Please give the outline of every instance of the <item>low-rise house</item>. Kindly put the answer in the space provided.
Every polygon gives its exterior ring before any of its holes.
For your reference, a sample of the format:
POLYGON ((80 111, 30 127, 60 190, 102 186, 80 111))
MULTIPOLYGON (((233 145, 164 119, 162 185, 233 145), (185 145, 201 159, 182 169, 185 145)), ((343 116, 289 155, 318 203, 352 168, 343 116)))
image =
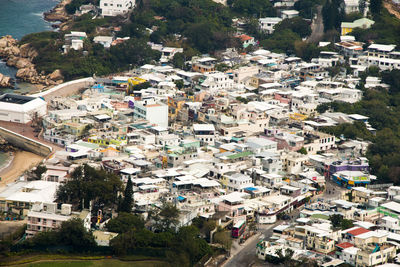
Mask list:
POLYGON ((104 16, 114 16, 123 15, 129 12, 129 10, 130 10, 135 7, 135 1, 129 0, 100 0, 100 4, 101 14, 104 16))
POLYGON ((113 37, 111 36, 96 36, 93 38, 93 42, 96 43, 100 44, 105 48, 110 48, 112 44, 113 40, 113 37))
POLYGON ((55 230, 61 226, 62 222, 69 220, 72 218, 80 218, 83 222, 85 228, 89 231, 91 222, 90 220, 91 216, 89 210, 84 210, 80 212, 72 212, 72 205, 68 204, 62 204, 61 209, 57 209, 57 203, 46 203, 36 202, 32 207, 27 214, 28 219, 27 224, 27 231, 26 229, 27 238, 33 237, 36 234, 40 232, 55 230))
POLYGON ((345 35, 352 32, 354 30, 352 29, 358 28, 367 29, 371 27, 375 22, 369 19, 365 18, 361 18, 352 22, 342 22, 341 25, 341 34, 344 35, 345 35))
POLYGON ((295 10, 285 10, 281 11, 281 18, 284 19, 289 19, 299 16, 299 11, 295 10))
POLYGON ((269 34, 272 34, 274 31, 277 24, 282 21, 282 18, 276 17, 267 17, 263 18, 260 18, 259 21, 259 26, 260 30, 269 34))

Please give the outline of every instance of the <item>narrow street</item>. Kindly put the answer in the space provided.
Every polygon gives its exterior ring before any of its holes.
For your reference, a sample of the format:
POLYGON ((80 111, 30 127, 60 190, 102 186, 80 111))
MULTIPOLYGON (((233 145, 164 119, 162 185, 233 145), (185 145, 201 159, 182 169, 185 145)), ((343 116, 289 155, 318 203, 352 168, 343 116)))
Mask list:
POLYGON ((231 253, 232 257, 222 266, 231 267, 239 267, 252 266, 255 264, 259 265, 268 266, 268 263, 258 259, 256 253, 256 246, 259 241, 272 235, 273 228, 278 225, 283 223, 281 220, 276 223, 271 225, 259 225, 259 230, 257 234, 245 242, 244 244, 240 245, 236 239, 232 245, 231 253))
POLYGON ((314 43, 315 43, 319 42, 322 38, 324 33, 324 29, 322 11, 322 6, 318 6, 317 9, 317 14, 316 19, 313 19, 311 27, 312 31, 312 32, 308 39, 307 38, 307 42, 314 43))

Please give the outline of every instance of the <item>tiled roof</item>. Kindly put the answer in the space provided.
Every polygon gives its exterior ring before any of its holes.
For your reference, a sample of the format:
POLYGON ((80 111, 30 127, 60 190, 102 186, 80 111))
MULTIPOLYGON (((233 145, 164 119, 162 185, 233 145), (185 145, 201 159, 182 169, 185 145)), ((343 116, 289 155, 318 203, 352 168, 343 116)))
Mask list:
POLYGON ((357 236, 364 233, 370 232, 369 230, 361 227, 359 228, 358 228, 348 232, 347 233, 354 236, 357 236))
POLYGON ((344 242, 342 243, 336 245, 336 246, 341 248, 344 249, 351 247, 355 246, 354 245, 348 242, 344 242))

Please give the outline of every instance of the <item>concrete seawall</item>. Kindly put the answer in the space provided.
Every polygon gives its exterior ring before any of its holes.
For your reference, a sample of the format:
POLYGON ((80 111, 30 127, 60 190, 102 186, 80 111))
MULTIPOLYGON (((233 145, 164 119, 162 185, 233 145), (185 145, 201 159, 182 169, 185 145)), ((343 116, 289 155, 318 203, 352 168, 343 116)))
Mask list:
POLYGON ((77 93, 80 89, 89 87, 95 83, 95 81, 93 78, 89 77, 90 78, 84 78, 67 82, 62 84, 60 84, 52 88, 42 92, 30 95, 33 97, 42 97, 47 101, 48 101, 58 96, 66 96, 71 95, 77 93))
POLYGON ((46 157, 53 151, 52 147, 49 146, 32 139, 11 131, 5 128, 1 127, 0 128, 0 136, 1 136, 11 144, 14 146, 27 151, 37 154, 41 156, 46 157))

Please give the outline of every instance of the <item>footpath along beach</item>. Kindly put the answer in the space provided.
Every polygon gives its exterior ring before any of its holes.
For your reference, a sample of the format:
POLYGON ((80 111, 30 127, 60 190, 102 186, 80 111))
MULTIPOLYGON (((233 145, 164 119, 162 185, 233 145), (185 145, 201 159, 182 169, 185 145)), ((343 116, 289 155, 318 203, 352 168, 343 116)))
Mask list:
POLYGON ((8 164, 4 169, 0 170, 0 175, 1 179, 0 184, 0 188, 4 187, 8 184, 13 182, 26 171, 40 163, 44 158, 40 156, 30 152, 24 151, 15 151, 11 160, 8 164))

